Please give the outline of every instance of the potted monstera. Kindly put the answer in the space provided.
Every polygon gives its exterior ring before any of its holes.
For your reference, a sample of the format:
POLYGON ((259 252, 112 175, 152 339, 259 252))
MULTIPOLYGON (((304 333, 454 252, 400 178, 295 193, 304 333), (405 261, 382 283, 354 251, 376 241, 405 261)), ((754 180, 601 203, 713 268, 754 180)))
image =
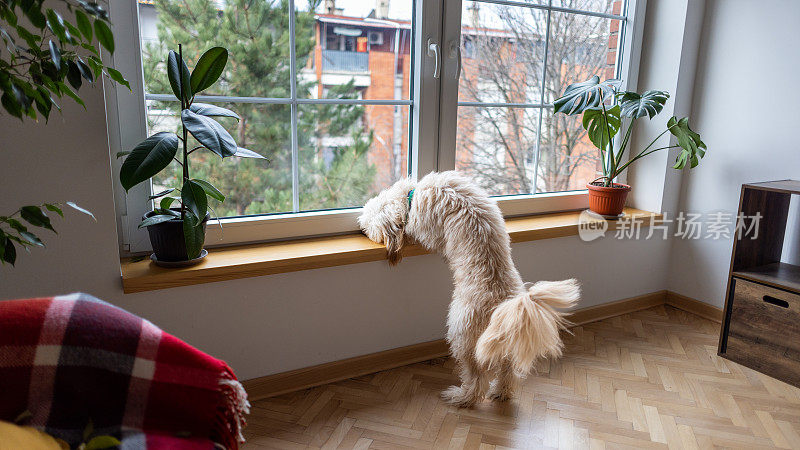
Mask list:
POLYGON ((189 156, 196 151, 210 151, 222 158, 231 157, 264 158, 257 153, 237 146, 232 136, 212 117, 231 117, 239 120, 238 115, 232 111, 214 105, 194 102, 195 96, 215 83, 222 74, 227 63, 228 53, 225 48, 215 47, 205 52, 198 60, 191 73, 182 57, 182 50, 180 45, 178 52, 170 51, 167 62, 167 74, 172 91, 181 104, 181 124, 180 135, 168 132, 159 132, 147 138, 130 151, 120 153, 118 157, 125 157, 120 173, 120 181, 126 192, 135 186, 150 179, 174 162, 182 166, 181 184, 152 195, 150 199, 158 202, 153 210, 144 216, 139 226, 147 228, 154 252, 151 258, 156 264, 168 266, 183 265, 198 262, 208 254, 203 248, 206 224, 209 219, 208 197, 224 202, 225 196, 208 181, 191 177, 189 156), (199 144, 190 149, 189 134, 199 144))
POLYGON ((555 112, 570 115, 583 114, 582 123, 589 139, 599 151, 602 164, 602 175, 588 184, 590 210, 606 217, 619 217, 623 210, 630 186, 613 181, 634 162, 655 152, 673 148, 680 148, 673 169, 696 168, 708 148, 698 134, 690 129, 687 118, 670 118, 664 131, 657 136, 643 149, 623 163, 622 159, 628 144, 636 120, 646 116, 650 119, 660 113, 669 97, 668 91, 648 90, 642 94, 626 91, 617 91, 620 80, 611 79, 601 82, 597 75, 588 80, 568 86, 561 97, 554 102, 555 112), (669 132, 677 138, 677 144, 654 147, 661 137, 669 132), (621 131, 623 116, 631 119, 619 145, 615 147, 614 137, 621 131))

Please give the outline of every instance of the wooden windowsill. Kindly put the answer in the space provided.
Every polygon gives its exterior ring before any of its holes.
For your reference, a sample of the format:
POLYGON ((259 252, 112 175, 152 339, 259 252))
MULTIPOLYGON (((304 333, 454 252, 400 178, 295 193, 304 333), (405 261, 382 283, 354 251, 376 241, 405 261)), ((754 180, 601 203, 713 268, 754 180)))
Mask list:
MULTIPOLYGON (((288 272, 382 260, 387 256, 384 248, 360 234, 338 236, 313 238, 280 242, 256 244, 210 249, 207 258, 201 263, 192 267, 173 269, 158 267, 148 259, 137 261, 123 259, 121 263, 123 292, 132 293, 288 272)), ((512 243, 577 235, 579 211, 565 212, 513 218, 507 219, 506 224, 512 243)), ((653 219, 661 219, 661 215, 626 207, 626 214, 642 220, 642 226, 648 226, 653 219)), ((420 245, 412 245, 404 247, 403 256, 414 256, 427 253, 420 245)), ((617 225, 611 221, 609 229, 614 230, 617 225)))

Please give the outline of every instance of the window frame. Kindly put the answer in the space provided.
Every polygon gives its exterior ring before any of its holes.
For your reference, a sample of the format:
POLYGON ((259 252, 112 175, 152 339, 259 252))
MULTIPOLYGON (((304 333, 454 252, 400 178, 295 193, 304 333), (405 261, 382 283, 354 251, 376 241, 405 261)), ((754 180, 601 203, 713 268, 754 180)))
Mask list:
MULTIPOLYGON (((410 101, 357 100, 332 102, 371 105, 404 103, 411 109, 409 129, 409 176, 418 179, 430 172, 454 169, 458 87, 456 55, 448 49, 446 43, 460 42, 461 14, 461 0, 416 0, 413 21, 412 85, 410 101), (439 45, 441 77, 433 78, 436 61, 428 55, 427 44, 429 40, 439 45)), ((142 183, 126 193, 117 181, 122 161, 113 157, 116 153, 133 147, 147 136, 146 98, 159 99, 158 95, 145 95, 137 0, 121 0, 108 6, 116 35, 129 37, 118 41, 112 64, 127 76, 132 89, 105 83, 109 139, 120 250, 124 256, 151 250, 146 230, 137 228, 141 217, 150 210, 151 183, 142 183)), ((362 208, 341 209, 225 218, 210 222, 207 229, 206 247, 349 233, 358 230, 357 220, 362 208)), ((505 217, 582 209, 587 203, 587 191, 572 191, 495 197, 505 217)), ((646 0, 627 0, 621 28, 618 61, 623 61, 619 71, 628 89, 634 89, 638 70, 642 26, 646 0)), ((292 105, 292 125, 293 181, 298 183, 296 107, 305 103, 321 103, 320 99, 300 99, 296 93, 296 77, 291 82, 292 101, 273 101, 292 105)), ((480 0, 486 2, 573 12, 546 4, 533 4, 507 0, 480 0)), ((294 35, 294 0, 290 0, 290 34, 294 35)), ((291 45, 292 66, 296 64, 293 45, 291 45)), ((293 194, 294 209, 298 209, 297 195, 293 194)), ((297 67, 292 67, 292 73, 297 73, 297 67)), ((236 102, 248 100, 233 98, 236 102)))

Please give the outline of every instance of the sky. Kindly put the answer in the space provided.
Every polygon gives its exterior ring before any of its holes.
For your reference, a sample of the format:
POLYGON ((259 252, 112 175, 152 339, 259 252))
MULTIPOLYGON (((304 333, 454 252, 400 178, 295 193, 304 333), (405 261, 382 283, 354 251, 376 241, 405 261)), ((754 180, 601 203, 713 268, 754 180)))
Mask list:
MULTIPOLYGON (((344 15, 358 17, 364 17, 370 13, 377 5, 377 0, 336 0, 336 7, 344 9, 344 15)), ((411 20, 413 7, 413 0, 390 0, 389 17, 393 19, 411 20)))

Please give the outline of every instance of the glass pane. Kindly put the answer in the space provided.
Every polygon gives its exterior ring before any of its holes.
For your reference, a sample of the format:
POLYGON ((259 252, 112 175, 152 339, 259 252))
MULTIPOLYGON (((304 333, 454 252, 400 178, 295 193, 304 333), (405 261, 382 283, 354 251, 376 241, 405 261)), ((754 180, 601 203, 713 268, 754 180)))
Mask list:
MULTIPOLYGON (((171 93, 166 74, 165 63, 168 50, 177 50, 178 43, 183 44, 184 58, 191 69, 203 51, 216 46, 222 46, 230 50, 227 68, 220 81, 202 93, 208 95, 253 96, 262 97, 286 97, 290 96, 289 23, 288 2, 278 2, 239 0, 220 1, 216 0, 156 0, 151 2, 139 2, 140 31, 142 40, 142 52, 146 91, 150 93, 167 94, 171 93)), ((308 21, 313 25, 313 18, 308 21)))
MULTIPOLYGON (((260 159, 238 158, 221 158, 205 149, 190 154, 190 177, 204 179, 215 185, 227 197, 223 204, 210 198, 210 204, 219 218, 249 214, 290 212, 292 208, 292 198, 290 105, 246 104, 219 104, 235 111, 243 119, 238 123, 232 118, 216 118, 233 135, 238 145, 254 151, 268 158, 269 162, 260 159)), ((164 131, 176 132, 180 125, 177 114, 178 102, 158 102, 148 101, 148 134, 164 131)), ((173 163, 168 169, 153 178, 153 193, 180 185, 182 170, 178 163, 173 163)), ((198 145, 190 135, 189 144, 191 148, 198 145)))
POLYGON ((373 195, 407 174, 409 106, 346 105, 299 105, 300 206, 303 211, 360 206, 373 195))
POLYGON ((458 123, 456 153, 456 169, 470 175, 492 195, 528 194, 534 192, 532 184, 535 161, 535 154, 540 108, 477 107, 461 106, 458 110, 458 123))
POLYGON ((377 2, 367 2, 360 0, 339 0, 331 11, 328 2, 318 2, 315 20, 308 12, 309 5, 298 6, 296 40, 298 76, 298 98, 332 98, 398 100, 410 100, 411 47, 413 0, 398 0, 377 2))
POLYGON ((548 58, 545 85, 545 96, 548 103, 559 97, 567 86, 573 83, 587 80, 594 75, 598 75, 602 79, 614 78, 617 59, 617 47, 620 21, 583 15, 553 12, 551 18, 550 40, 548 44, 548 58))
POLYGON ((572 9, 577 10, 607 13, 611 13, 619 15, 621 13, 624 0, 552 0, 552 6, 572 9))
POLYGON ((567 116, 563 114, 553 114, 552 109, 546 109, 543 116, 541 140, 539 151, 540 156, 537 168, 537 192, 553 192, 585 189, 587 183, 600 176, 600 158, 599 151, 590 143, 582 126, 580 116, 567 116))
POLYGON ((506 103, 540 103, 541 78, 546 28, 546 11, 539 9, 490 4, 472 1, 463 2, 461 34, 462 72, 459 84, 459 101, 501 102, 506 103))

